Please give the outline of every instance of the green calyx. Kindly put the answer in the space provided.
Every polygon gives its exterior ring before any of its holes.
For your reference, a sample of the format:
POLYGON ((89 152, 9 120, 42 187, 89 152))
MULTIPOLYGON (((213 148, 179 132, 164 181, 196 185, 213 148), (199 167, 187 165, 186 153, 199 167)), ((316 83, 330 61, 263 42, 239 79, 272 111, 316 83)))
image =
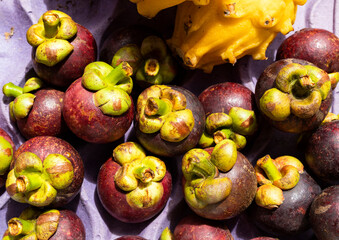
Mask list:
POLYGON ((15 121, 16 119, 25 118, 29 113, 34 103, 35 95, 31 93, 43 87, 43 82, 39 78, 33 77, 29 79, 28 79, 25 84, 23 88, 16 85, 11 82, 8 83, 4 85, 2 90, 5 96, 10 97, 14 97, 15 99, 10 103, 9 108, 11 120, 15 121))
POLYGON ((8 221, 8 228, 4 235, 4 240, 8 240, 15 239, 13 240, 22 239, 35 239, 48 240, 56 231, 58 227, 60 216, 60 212, 54 209, 43 212, 33 208, 28 208, 23 211, 19 217, 13 218, 8 221))
POLYGON ((232 163, 228 164, 229 156, 225 156, 225 161, 223 164, 220 158, 222 154, 226 152, 227 147, 219 145, 218 148, 214 149, 211 155, 206 151, 201 149, 193 149, 189 151, 183 156, 182 163, 182 171, 186 181, 185 182, 184 193, 186 201, 195 208, 201 209, 207 206, 207 205, 217 203, 227 198, 230 193, 232 186, 231 180, 227 177, 219 177, 219 170, 223 171, 224 170, 233 167, 232 163))
POLYGON ((285 156, 279 157, 273 160, 268 154, 258 160, 255 166, 255 170, 258 184, 263 188, 257 192, 256 201, 258 205, 270 209, 278 207, 282 203, 283 199, 283 190, 288 190, 293 188, 297 185, 299 181, 300 175, 303 171, 303 165, 298 159, 291 156, 285 156))
POLYGON ((99 61, 88 64, 85 69, 82 78, 82 85, 87 89, 94 92, 93 99, 95 104, 104 114, 112 116, 119 116, 129 110, 132 104, 131 99, 129 95, 132 91, 133 86, 133 82, 130 76, 132 75, 132 69, 127 62, 123 62, 115 68, 104 62, 99 61))
POLYGON ((275 121, 284 121, 292 114, 300 118, 304 119, 312 117, 319 109, 323 100, 326 99, 331 90, 331 80, 329 75, 321 69, 314 66, 306 65, 305 66, 295 63, 291 63, 282 68, 278 74, 275 81, 275 87, 266 91, 260 99, 260 108, 263 113, 271 119, 275 121))
POLYGON ((113 154, 115 161, 122 165, 120 169, 115 173, 114 180, 117 186, 122 190, 127 192, 127 200, 130 205, 139 208, 147 208, 153 206, 161 200, 164 190, 160 182, 164 177, 166 173, 166 164, 158 158, 153 156, 146 156, 144 151, 138 143, 128 142, 120 145, 114 149, 113 154))
POLYGON ((10 142, 6 140, 3 136, 0 136, 0 175, 2 175, 6 174, 8 169, 9 169, 11 162, 13 158, 13 148, 10 142))
POLYGON ((168 51, 166 43, 159 37, 153 35, 145 38, 142 43, 140 48, 134 44, 130 44, 123 47, 118 50, 113 57, 112 62, 113 67, 117 66, 124 61, 129 63, 133 68, 134 72, 134 76, 137 81, 143 81, 148 83, 157 85, 162 84, 167 84, 171 82, 175 77, 177 72, 175 63, 169 51, 168 51))
POLYGON ((76 23, 72 20, 70 16, 60 11, 55 10, 51 10, 44 13, 40 18, 37 24, 32 25, 27 31, 26 36, 27 41, 32 47, 36 47, 36 61, 40 63, 44 64, 48 66, 53 66, 55 65, 64 59, 72 52, 74 48, 69 42, 77 33, 77 27, 76 23))
POLYGON ((74 176, 73 165, 67 158, 59 154, 50 154, 42 161, 36 154, 29 152, 22 152, 15 161, 14 168, 9 172, 6 184, 7 191, 12 198, 13 199, 19 202, 28 203, 34 206, 41 207, 46 206, 53 202, 56 196, 58 191, 67 188, 72 183, 74 176))
POLYGON ((234 141, 238 149, 243 149, 246 145, 247 141, 245 137, 254 134, 258 127, 256 117, 254 111, 248 110, 238 107, 232 107, 228 114, 222 112, 218 113, 213 113, 207 116, 206 120, 205 129, 204 133, 200 139, 199 146, 204 148, 213 146, 221 141, 225 139, 230 139, 234 141))
POLYGON ((180 92, 164 85, 153 85, 145 90, 139 97, 137 103, 137 110, 139 115, 138 120, 140 131, 151 134, 159 131, 162 139, 171 142, 180 142, 188 136, 193 129, 194 125, 194 117, 192 111, 186 108, 186 97, 180 92))

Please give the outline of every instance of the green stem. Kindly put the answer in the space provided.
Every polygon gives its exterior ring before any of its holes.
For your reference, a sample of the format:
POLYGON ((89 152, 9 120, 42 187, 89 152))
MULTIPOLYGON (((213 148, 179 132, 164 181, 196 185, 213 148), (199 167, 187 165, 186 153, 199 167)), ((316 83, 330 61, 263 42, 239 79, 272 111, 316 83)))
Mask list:
POLYGON ((217 170, 216 168, 211 161, 206 158, 202 158, 198 159, 195 157, 190 157, 187 162, 186 171, 191 175, 191 179, 193 179, 193 176, 197 176, 199 178, 204 178, 213 177, 217 175, 217 170))
POLYGON ((138 179, 144 183, 146 183, 151 182, 154 177, 154 173, 153 170, 148 167, 142 166, 143 167, 139 167, 134 170, 134 176, 138 179))
POLYGON ((58 15, 49 11, 45 13, 44 13, 42 17, 43 23, 44 23, 45 33, 45 37, 48 38, 52 38, 56 36, 58 30, 59 22, 60 24, 60 19, 58 15))
POLYGON ((145 61, 144 69, 145 73, 149 76, 155 76, 159 73, 160 67, 160 65, 157 59, 151 58, 145 61))
POLYGON ((11 236, 17 236, 21 234, 25 234, 24 235, 31 233, 35 228, 35 222, 18 218, 13 218, 9 220, 8 225, 8 230, 11 236))
POLYGON ((226 139, 233 139, 233 135, 234 135, 233 131, 229 129, 222 129, 217 131, 213 134, 214 140, 214 142, 217 144, 223 140, 226 139))
POLYGON ((24 193, 29 192, 33 190, 37 189, 43 184, 43 180, 40 175, 42 174, 38 173, 30 173, 28 174, 19 176, 16 181, 17 189, 18 192, 20 193, 24 193))
POLYGON ((102 81, 107 82, 112 85, 116 85, 119 82, 126 78, 131 76, 133 74, 133 70, 130 65, 126 62, 122 62, 107 75, 102 79, 104 80, 102 81))
POLYGON ((282 175, 278 169, 274 164, 270 156, 268 155, 266 155, 266 156, 258 160, 257 165, 264 170, 267 176, 271 181, 275 181, 281 179, 282 177, 282 175))
POLYGON ((4 85, 2 90, 3 90, 4 95, 6 95, 8 97, 16 97, 22 94, 23 94, 23 88, 16 85, 11 82, 8 83, 4 85))
POLYGON ((148 98, 145 105, 145 114, 149 116, 161 115, 162 116, 166 114, 172 110, 172 104, 168 101, 157 98, 150 97, 152 98, 148 98))

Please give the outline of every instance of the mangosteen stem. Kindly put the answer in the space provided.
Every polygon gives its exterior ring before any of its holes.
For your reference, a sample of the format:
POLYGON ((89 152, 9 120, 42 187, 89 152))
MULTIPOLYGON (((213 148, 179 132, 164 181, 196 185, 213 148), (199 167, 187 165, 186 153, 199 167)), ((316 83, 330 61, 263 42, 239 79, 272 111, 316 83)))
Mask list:
POLYGON ((10 235, 14 237, 15 236, 17 236, 21 234, 28 234, 35 230, 35 221, 23 220, 25 219, 17 218, 13 218, 8 221, 8 230, 10 235))
POLYGON ((148 167, 143 166, 143 167, 136 168, 134 172, 134 176, 142 182, 145 183, 151 182, 152 181, 154 177, 154 173, 153 170, 148 167))
POLYGON ((217 169, 209 159, 205 158, 201 158, 199 159, 195 157, 190 157, 187 162, 188 163, 185 167, 187 172, 190 173, 191 176, 193 176, 192 179, 196 176, 195 178, 204 178, 213 177, 217 175, 218 173, 217 169))
POLYGON ((8 83, 4 85, 2 91, 3 89, 3 94, 8 97, 16 97, 22 94, 23 94, 23 88, 16 85, 11 82, 8 83))
POLYGON ((257 165, 264 170, 267 176, 271 181, 275 181, 281 179, 282 177, 282 175, 278 169, 274 164, 270 156, 268 155, 267 155, 262 158, 261 158, 257 161, 257 165))
POLYGON ((145 61, 144 69, 145 73, 149 76, 155 76, 159 73, 160 67, 160 65, 157 59, 151 58, 150 58, 145 61))
POLYGON ((56 36, 58 30, 59 22, 60 24, 60 19, 58 15, 50 11, 47 11, 47 12, 43 14, 42 19, 44 24, 45 32, 45 37, 48 38, 52 38, 56 36))
POLYGON ((126 62, 122 62, 107 75, 104 77, 103 81, 106 82, 111 83, 109 84, 115 85, 119 82, 129 77, 133 74, 133 70, 131 66, 126 62))
POLYGON ((19 176, 16 181, 17 189, 18 192, 20 193, 24 193, 29 192, 33 190, 37 189, 42 185, 43 181, 43 179, 41 178, 39 173, 30 173, 28 174, 19 176))
POLYGON ((314 88, 315 86, 315 84, 308 75, 304 75, 306 76, 301 76, 298 81, 296 81, 293 87, 293 94, 298 97, 308 96, 310 92, 310 90, 314 88))
POLYGON ((170 101, 163 100, 158 98, 150 97, 152 98, 148 98, 145 107, 145 114, 149 116, 161 115, 162 116, 168 113, 172 110, 172 105, 170 101))
POLYGON ((230 129, 222 129, 217 131, 213 134, 214 140, 214 142, 217 144, 223 140, 226 139, 232 139, 232 135, 234 135, 233 131, 230 129))

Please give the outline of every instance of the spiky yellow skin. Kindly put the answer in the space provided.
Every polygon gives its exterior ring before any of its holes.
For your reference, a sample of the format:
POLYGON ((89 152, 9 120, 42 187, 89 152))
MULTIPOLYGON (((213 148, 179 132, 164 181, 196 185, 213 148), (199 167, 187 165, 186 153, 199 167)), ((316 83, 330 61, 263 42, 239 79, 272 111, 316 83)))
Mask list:
POLYGON ((213 0, 207 5, 197 5, 190 1, 185 1, 177 6, 177 12, 175 22, 175 26, 172 38, 167 41, 170 46, 182 59, 184 63, 189 67, 202 69, 206 72, 211 72, 214 66, 227 62, 234 64, 240 58, 246 55, 252 55, 253 59, 258 60, 262 60, 266 59, 265 53, 268 46, 274 39, 278 33, 286 34, 293 30, 293 26, 296 16, 297 6, 305 4, 307 0, 213 0))

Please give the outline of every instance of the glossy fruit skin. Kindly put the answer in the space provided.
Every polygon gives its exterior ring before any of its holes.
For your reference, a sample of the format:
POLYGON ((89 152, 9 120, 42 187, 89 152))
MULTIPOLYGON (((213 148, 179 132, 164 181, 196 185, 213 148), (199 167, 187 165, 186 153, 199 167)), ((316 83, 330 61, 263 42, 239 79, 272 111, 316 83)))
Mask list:
POLYGON ((305 231, 310 228, 310 225, 308 217, 308 212, 313 200, 321 191, 320 187, 308 173, 304 171, 300 176, 298 184, 293 188, 283 192, 284 198, 283 202, 277 209, 271 210, 258 206, 254 201, 247 211, 251 220, 254 222, 257 227, 273 236, 278 236, 276 237, 294 235, 305 231))
POLYGON ((60 210, 60 217, 58 227, 56 231, 53 235, 49 240, 57 240, 61 239, 68 240, 85 240, 86 238, 86 233, 85 228, 82 221, 81 220, 73 211, 68 210, 64 209, 66 210, 60 210))
POLYGON ((189 215, 182 218, 177 225, 174 230, 174 240, 189 240, 193 239, 198 240, 234 240, 230 232, 225 223, 206 219, 200 217, 195 215, 189 215))
MULTIPOLYGON (((232 188, 230 194, 223 201, 213 204, 208 204, 205 208, 201 209, 195 208, 188 204, 193 211, 198 215, 205 218, 215 220, 223 220, 232 218, 238 215, 247 209, 251 204, 254 198, 257 188, 257 182, 254 169, 252 165, 248 160, 242 153, 238 152, 237 155, 237 159, 235 164, 231 170, 227 172, 219 172, 219 177, 228 177, 232 182, 232 188)), ((204 149, 211 154, 213 148, 204 149)), ((183 178, 183 187, 186 181, 183 178)))
POLYGON ((335 185, 324 189, 321 194, 320 194, 314 199, 309 212, 311 226, 318 240, 324 240, 337 239, 339 235, 338 225, 339 219, 339 185, 335 185))
POLYGON ((339 124, 339 119, 331 122, 326 123, 315 130, 312 134, 308 140, 305 153, 306 162, 314 174, 327 185, 335 185, 339 184, 339 124))
POLYGON ((95 61, 97 56, 97 47, 96 42, 92 34, 88 29, 84 27, 79 24, 77 24, 78 31, 76 35, 70 42, 74 47, 74 49, 70 55, 62 61, 52 67, 50 67, 35 61, 35 48, 32 49, 32 59, 33 67, 38 76, 48 83, 54 86, 62 88, 67 88, 71 83, 77 79, 82 76, 85 67, 90 63, 95 61))
POLYGON ((296 32, 283 41, 278 49, 276 58, 277 60, 289 58, 293 58, 302 59, 310 62, 329 73, 335 72, 339 72, 339 39, 336 35, 331 32, 324 29, 314 28, 305 28, 296 32))
POLYGON ((38 136, 60 136, 66 132, 67 128, 66 124, 63 119, 62 114, 64 92, 54 89, 41 89, 34 93, 35 96, 34 103, 27 117, 15 119, 21 134, 27 139, 38 136))
MULTIPOLYGON (((304 119, 299 118, 292 114, 283 121, 274 121, 269 118, 264 114, 262 114, 263 118, 267 120, 271 125, 284 132, 295 133, 299 133, 308 131, 314 129, 319 126, 327 114, 332 103, 333 95, 331 90, 326 99, 322 101, 321 105, 319 109, 312 117, 304 119)), ((275 84, 275 79, 279 71, 285 66, 290 63, 297 63, 303 65, 313 65, 312 63, 298 59, 290 58, 288 59, 283 59, 275 62, 268 66, 260 76, 257 82, 255 92, 255 98, 257 106, 260 106, 260 99, 267 90, 274 88, 275 84)))
POLYGON ((193 93, 188 90, 184 88, 179 86, 169 85, 171 88, 180 92, 186 97, 187 105, 186 109, 190 109, 192 111, 193 115, 195 121, 194 126, 190 134, 186 138, 179 142, 172 142, 166 141, 162 139, 159 132, 151 134, 147 134, 140 131, 138 125, 138 115, 136 115, 135 126, 136 137, 145 149, 155 154, 160 156, 171 157, 179 155, 184 153, 196 146, 204 130, 205 124, 205 113, 203 108, 199 100, 193 93))
POLYGON ((255 101, 254 94, 251 90, 242 85, 238 83, 229 82, 225 82, 210 86, 198 95, 199 100, 202 104, 205 111, 206 117, 212 113, 224 112, 224 113, 228 114, 229 110, 233 107, 240 107, 249 110, 256 110, 256 105, 255 101))
POLYGON ((56 137, 48 136, 38 136, 28 140, 21 145, 14 154, 14 157, 11 165, 11 169, 12 169, 17 158, 21 153, 26 152, 31 152, 35 154, 43 161, 48 155, 53 153, 60 154, 64 156, 71 162, 73 166, 74 176, 72 183, 66 188, 62 190, 58 191, 57 195, 55 199, 50 206, 56 207, 60 207, 65 205, 75 198, 80 191, 84 177, 84 168, 83 161, 80 155, 74 147, 69 143, 62 139, 56 137))
POLYGON ((115 239, 116 240, 147 240, 144 238, 139 236, 129 235, 125 235, 127 236, 123 236, 115 239))
POLYGON ((120 165, 112 159, 114 158, 109 158, 102 166, 99 171, 97 182, 97 192, 100 200, 102 204, 109 214, 115 218, 123 222, 130 223, 136 223, 143 222, 153 217, 161 211, 165 206, 168 200, 171 193, 172 187, 172 178, 171 174, 167 171, 163 179, 160 181, 163 187, 164 191, 162 198, 154 206, 147 208, 136 208, 129 205, 126 198, 126 192, 119 189, 115 183, 114 178, 115 173, 122 167, 120 165))
POLYGON ((83 78, 79 78, 69 86, 65 93, 63 112, 63 116, 68 127, 76 136, 88 142, 95 143, 107 143, 115 141, 122 137, 128 130, 134 118, 134 110, 133 101, 129 110, 120 116, 111 116, 103 114, 99 108, 95 106, 93 98, 94 93, 86 89, 82 86, 81 79, 83 78))
MULTIPOLYGON (((2 137, 10 143, 13 149, 13 154, 15 151, 16 147, 10 135, 2 128, 0 128, 0 136, 2 137)), ((7 174, 1 175, 0 173, 0 189, 5 186, 6 178, 7 178, 7 174)))

